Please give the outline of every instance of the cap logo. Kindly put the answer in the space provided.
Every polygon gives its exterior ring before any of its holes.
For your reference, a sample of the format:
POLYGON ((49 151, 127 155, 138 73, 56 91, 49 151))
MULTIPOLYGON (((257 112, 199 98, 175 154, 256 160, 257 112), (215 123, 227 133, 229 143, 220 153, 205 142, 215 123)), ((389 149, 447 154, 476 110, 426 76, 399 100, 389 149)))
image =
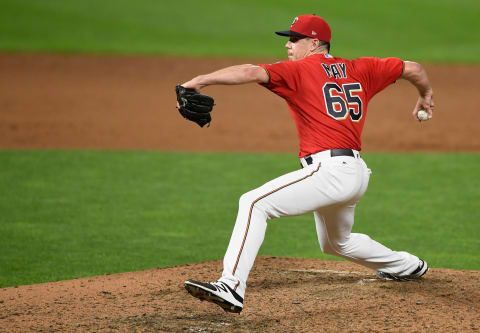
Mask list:
POLYGON ((312 35, 317 35, 317 33, 316 32, 312 30, 312 35))
POLYGON ((295 17, 291 25, 292 28, 294 24, 298 21, 298 17, 295 17))

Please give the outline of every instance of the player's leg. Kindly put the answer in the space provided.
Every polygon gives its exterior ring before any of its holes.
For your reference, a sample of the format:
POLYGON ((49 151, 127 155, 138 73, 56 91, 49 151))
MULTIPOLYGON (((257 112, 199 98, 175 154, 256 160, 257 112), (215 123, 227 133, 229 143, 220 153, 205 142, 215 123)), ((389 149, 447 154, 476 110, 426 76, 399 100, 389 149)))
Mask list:
POLYGON ((265 236, 267 225, 267 220, 278 217, 299 215, 316 210, 320 206, 332 201, 323 193, 316 188, 315 183, 320 182, 322 177, 315 177, 324 172, 318 163, 315 167, 299 170, 282 176, 267 183, 260 187, 242 195, 239 201, 239 207, 236 221, 224 259, 224 268, 221 280, 232 286, 242 297, 245 293, 247 279, 261 245, 265 236))
POLYGON ((266 220, 278 217, 300 215, 315 211, 322 207, 327 207, 342 202, 352 200, 352 196, 359 192, 362 182, 363 170, 358 158, 347 156, 322 159, 303 169, 287 174, 267 183, 259 188, 244 194, 240 200, 237 218, 227 251, 224 258, 224 269, 221 280, 231 285, 240 295, 244 295, 248 276, 260 247, 264 239, 267 226, 266 220))
POLYGON ((334 255, 340 256, 365 266, 379 271, 401 275, 406 275, 415 271, 418 267, 420 263, 419 258, 406 252, 393 251, 385 246, 371 239, 368 235, 357 233, 351 233, 354 222, 354 214, 356 204, 364 194, 368 186, 370 171, 362 159, 358 160, 361 171, 361 184, 358 188, 358 192, 353 196, 351 201, 327 207, 323 207, 314 213, 318 239, 323 252, 334 255))
POLYGON ((325 179, 329 172, 318 163, 316 165, 290 173, 273 180, 258 188, 242 195, 239 201, 239 208, 235 225, 224 259, 224 268, 222 276, 217 282, 207 283, 191 280, 185 282, 186 289, 194 296, 217 304, 223 307, 226 311, 239 312, 243 309, 243 299, 245 292, 247 279, 265 235, 267 225, 266 221, 275 217, 298 215, 313 211, 324 205, 334 202, 324 189, 328 187, 325 179))
POLYGON ((354 215, 355 205, 348 205, 350 206, 324 208, 314 213, 318 238, 322 251, 325 253, 342 257, 362 265, 373 269, 395 274, 406 275, 414 271, 419 266, 419 258, 416 257, 406 252, 400 252, 394 251, 379 243, 372 239, 368 235, 357 233, 350 233, 354 222, 354 215))

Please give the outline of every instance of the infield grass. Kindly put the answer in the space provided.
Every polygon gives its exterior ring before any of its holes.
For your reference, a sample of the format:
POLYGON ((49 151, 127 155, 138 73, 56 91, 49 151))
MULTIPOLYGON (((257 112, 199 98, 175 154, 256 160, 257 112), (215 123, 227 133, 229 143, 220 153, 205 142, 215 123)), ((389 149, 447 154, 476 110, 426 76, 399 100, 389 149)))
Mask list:
MULTIPOLYGON (((138 270, 222 259, 228 243, 236 216, 238 199, 241 194, 285 173, 299 168, 295 154, 162 153, 156 152, 47 151, 2 151, 0 158, 0 287, 138 270)), ((426 259, 432 267, 480 270, 480 232, 478 203, 480 199, 480 182, 477 176, 480 154, 369 154, 364 157, 373 172, 368 192, 358 206, 354 231, 364 233, 394 249, 410 251, 426 259)), ((271 220, 260 254, 269 255, 335 259, 321 253, 316 238, 313 215, 271 220)))
POLYGON ((329 1, 305 0, 297 1, 275 0, 202 0, 165 1, 155 0, 80 0, 0 0, 0 49, 8 51, 37 52, 73 52, 157 54, 196 56, 263 56, 286 57, 284 46, 286 40, 273 34, 277 30, 287 30, 295 15, 315 13, 327 19, 333 29, 332 51, 334 55, 352 58, 362 56, 396 56, 404 59, 441 62, 480 62, 480 2, 476 0, 409 0, 395 1, 373 0, 353 1, 349 0, 329 1))

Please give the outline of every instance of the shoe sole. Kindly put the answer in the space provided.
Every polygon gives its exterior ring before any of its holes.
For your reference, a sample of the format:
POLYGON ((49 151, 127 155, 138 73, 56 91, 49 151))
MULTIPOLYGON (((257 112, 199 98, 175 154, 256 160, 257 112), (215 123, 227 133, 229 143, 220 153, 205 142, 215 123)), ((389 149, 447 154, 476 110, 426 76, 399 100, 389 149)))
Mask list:
POLYGON ((401 276, 397 276, 389 273, 381 272, 380 271, 376 273, 377 278, 381 280, 388 281, 407 282, 412 281, 418 281, 428 272, 429 268, 427 264, 425 263, 427 266, 426 270, 420 275, 416 276, 415 275, 401 276))
POLYGON ((243 308, 238 306, 234 305, 220 297, 215 295, 210 292, 193 285, 185 284, 185 288, 188 292, 188 293, 202 301, 207 301, 216 304, 222 308, 225 312, 234 313, 240 313, 243 308))
POLYGON ((413 281, 417 279, 415 279, 410 277, 406 277, 396 276, 388 273, 382 272, 377 272, 377 274, 376 275, 379 280, 387 281, 406 282, 413 281))

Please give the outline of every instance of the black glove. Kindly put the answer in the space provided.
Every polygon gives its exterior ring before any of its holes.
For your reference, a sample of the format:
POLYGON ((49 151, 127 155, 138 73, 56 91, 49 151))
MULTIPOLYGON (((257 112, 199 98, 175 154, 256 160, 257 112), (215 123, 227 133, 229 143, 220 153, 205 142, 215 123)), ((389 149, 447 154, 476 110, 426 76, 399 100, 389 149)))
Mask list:
POLYGON ((189 88, 185 88, 181 85, 177 85, 176 90, 177 100, 180 107, 178 109, 181 115, 185 118, 196 123, 202 128, 205 124, 210 124, 211 120, 210 112, 212 111, 214 104, 214 100, 212 97, 198 93, 195 89, 189 88))

